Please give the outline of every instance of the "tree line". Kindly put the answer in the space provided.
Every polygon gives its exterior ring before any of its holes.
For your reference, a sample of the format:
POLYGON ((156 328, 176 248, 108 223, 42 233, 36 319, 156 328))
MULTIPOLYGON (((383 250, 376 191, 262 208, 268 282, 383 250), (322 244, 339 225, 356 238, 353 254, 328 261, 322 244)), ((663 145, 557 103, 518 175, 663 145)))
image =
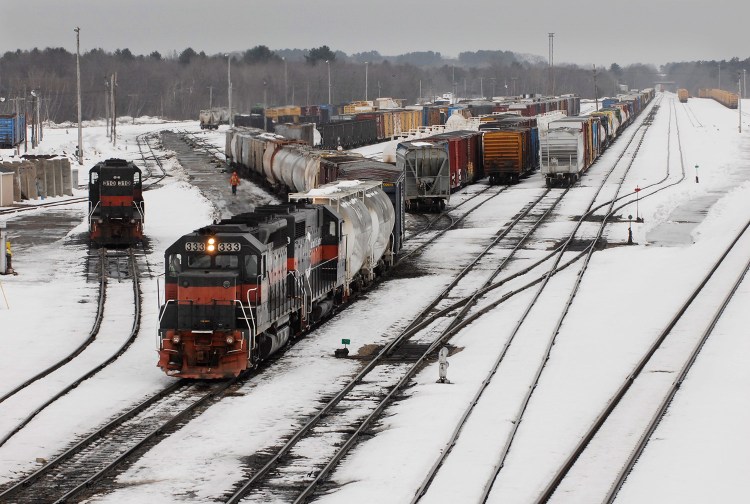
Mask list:
MULTIPOLYGON (((231 72, 233 92, 232 103, 234 113, 248 113, 255 107, 286 105, 327 104, 330 89, 331 102, 337 104, 379 97, 403 98, 409 104, 424 102, 451 91, 462 97, 473 98, 525 94, 550 94, 551 86, 549 67, 542 58, 525 56, 507 51, 462 52, 457 59, 449 59, 434 51, 415 52, 394 56, 382 56, 377 51, 349 54, 323 46, 306 50, 298 49, 273 50, 260 45, 241 52, 209 55, 190 48, 164 56, 156 51, 146 55, 136 55, 126 48, 108 52, 96 48, 80 56, 81 76, 82 116, 84 120, 105 118, 105 100, 111 74, 117 73, 116 105, 118 116, 156 116, 174 120, 197 119, 200 109, 228 105, 228 73, 231 72)), ((33 88, 40 97, 43 117, 55 122, 76 121, 76 55, 63 48, 8 51, 0 57, 0 96, 7 99, 0 103, 0 113, 12 112, 15 103, 26 104, 33 88)), ((736 58, 728 61, 670 63, 658 69, 652 65, 636 64, 622 67, 614 63, 608 68, 586 68, 569 63, 554 68, 554 94, 574 93, 584 98, 602 97, 617 93, 620 84, 637 89, 652 87, 654 82, 674 80, 678 86, 697 92, 697 87, 718 87, 718 66, 726 73, 721 87, 732 90, 730 79, 736 81, 736 71, 750 62, 736 58)))

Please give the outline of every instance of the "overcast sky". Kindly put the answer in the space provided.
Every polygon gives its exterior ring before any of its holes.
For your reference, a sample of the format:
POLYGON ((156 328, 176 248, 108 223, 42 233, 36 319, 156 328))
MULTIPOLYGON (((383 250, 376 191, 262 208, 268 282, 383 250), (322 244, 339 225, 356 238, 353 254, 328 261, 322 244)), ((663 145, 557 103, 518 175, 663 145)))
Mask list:
POLYGON ((477 0, 199 0, 31 0, 14 2, 7 0, 2 7, 3 27, 0 31, 0 51, 61 46, 75 52, 75 26, 81 27, 81 50, 129 48, 134 54, 147 54, 155 50, 165 54, 191 47, 209 54, 243 50, 262 44, 274 49, 316 47, 324 45, 350 54, 374 49, 387 56, 413 51, 434 50, 446 56, 457 56, 461 51, 506 50, 548 57, 548 32, 554 32, 554 62, 607 65, 613 62, 623 65, 639 62, 661 64, 673 61, 747 58, 750 54, 750 36, 747 27, 750 16, 750 0, 541 0, 533 1, 477 0))

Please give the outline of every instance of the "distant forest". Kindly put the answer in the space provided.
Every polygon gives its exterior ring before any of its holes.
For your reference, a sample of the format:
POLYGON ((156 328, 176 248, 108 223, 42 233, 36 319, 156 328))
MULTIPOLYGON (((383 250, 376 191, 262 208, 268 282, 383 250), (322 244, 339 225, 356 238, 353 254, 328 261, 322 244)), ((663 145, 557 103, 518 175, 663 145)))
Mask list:
MULTIPOLYGON (((105 118, 105 95, 110 76, 117 72, 116 102, 118 116, 157 116, 175 120, 197 119, 200 109, 227 105, 228 64, 231 59, 232 105, 235 113, 249 113, 252 107, 328 103, 330 71, 330 101, 336 104, 376 97, 402 98, 409 104, 421 103, 453 90, 459 97, 479 99, 485 97, 519 94, 550 94, 550 71, 544 58, 510 52, 486 50, 462 53, 455 59, 444 58, 438 51, 415 52, 394 56, 382 56, 376 51, 348 55, 325 46, 309 49, 289 49, 274 51, 261 45, 242 52, 208 55, 191 48, 165 55, 155 51, 147 55, 135 55, 127 48, 111 52, 95 49, 80 55, 83 120, 105 118)), ((702 61, 671 63, 658 67, 639 64, 624 66, 613 63, 607 68, 586 68, 565 63, 554 68, 554 94, 575 93, 586 99, 616 94, 619 84, 638 89, 654 86, 654 82, 671 81, 696 95, 699 87, 718 87, 735 91, 742 68, 750 68, 750 59, 733 58, 727 61, 702 61)), ((76 56, 62 47, 4 52, 0 61, 0 113, 11 113, 17 103, 22 108, 31 102, 31 89, 41 98, 41 117, 55 122, 76 121, 76 56)))

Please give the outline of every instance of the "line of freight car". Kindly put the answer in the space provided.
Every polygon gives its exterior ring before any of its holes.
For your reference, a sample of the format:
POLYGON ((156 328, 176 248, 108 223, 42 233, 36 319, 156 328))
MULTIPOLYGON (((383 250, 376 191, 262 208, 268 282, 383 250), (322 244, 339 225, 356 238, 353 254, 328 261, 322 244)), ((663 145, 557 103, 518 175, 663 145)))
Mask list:
POLYGON ((604 99, 604 108, 591 114, 577 117, 568 117, 549 123, 544 143, 541 146, 541 171, 548 187, 563 186, 570 186, 580 179, 583 174, 596 160, 607 147, 620 133, 654 98, 654 89, 647 89, 640 92, 619 96, 613 99, 604 99))
POLYGON ((368 159, 359 154, 317 149, 296 141, 292 141, 257 129, 247 128, 231 128, 226 133, 225 152, 228 163, 237 169, 241 176, 262 182, 276 192, 285 196, 289 193, 310 191, 322 185, 332 183, 341 179, 356 179, 382 182, 384 190, 391 200, 397 214, 396 229, 392 238, 394 253, 401 251, 404 235, 404 172, 390 164, 368 159))
POLYGON ((699 98, 711 98, 731 109, 734 109, 738 108, 738 102, 739 98, 737 93, 735 93, 719 89, 699 88, 699 98))

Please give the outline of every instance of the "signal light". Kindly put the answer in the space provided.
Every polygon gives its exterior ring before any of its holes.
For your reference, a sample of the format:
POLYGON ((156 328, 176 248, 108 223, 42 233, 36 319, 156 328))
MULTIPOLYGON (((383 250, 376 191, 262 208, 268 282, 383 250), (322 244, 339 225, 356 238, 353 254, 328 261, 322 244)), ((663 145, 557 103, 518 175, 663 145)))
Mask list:
POLYGON ((233 344, 234 342, 235 341, 233 336, 232 335, 228 335, 226 338, 226 343, 229 345, 233 344))

